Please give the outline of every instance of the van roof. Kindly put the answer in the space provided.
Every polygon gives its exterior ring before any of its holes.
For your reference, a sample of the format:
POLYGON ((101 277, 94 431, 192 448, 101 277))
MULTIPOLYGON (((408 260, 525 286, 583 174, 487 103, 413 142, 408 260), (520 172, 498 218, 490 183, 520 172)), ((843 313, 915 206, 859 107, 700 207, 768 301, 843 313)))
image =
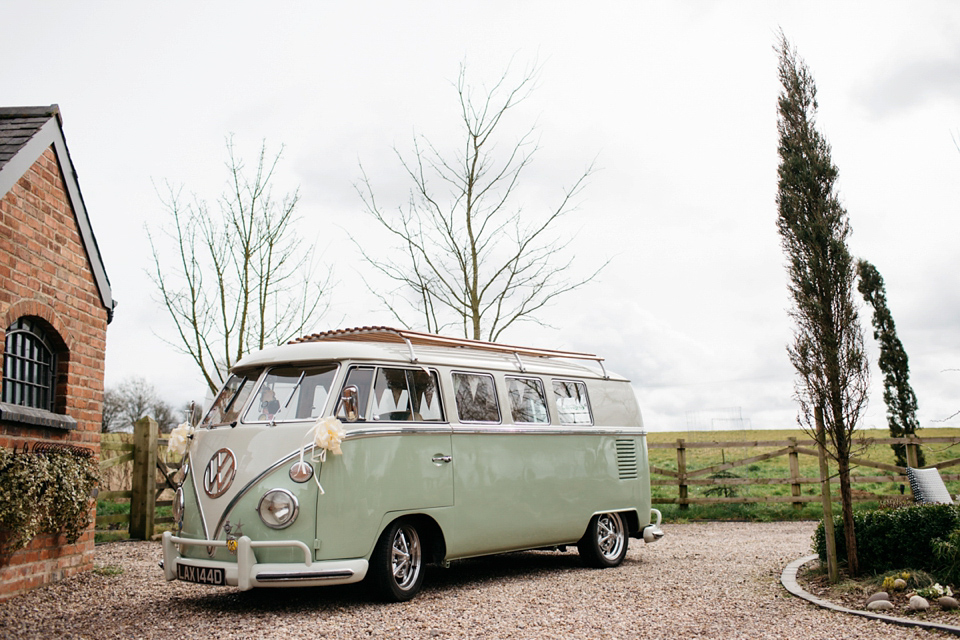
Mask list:
POLYGON ((603 358, 589 353, 543 349, 472 340, 380 326, 372 326, 315 333, 293 340, 288 344, 248 355, 234 366, 235 371, 282 362, 298 362, 333 359, 404 361, 419 364, 429 363, 456 366, 480 366, 518 371, 536 370, 546 373, 624 379, 609 374, 603 364, 603 358), (598 363, 600 371, 578 364, 563 360, 585 360, 598 363))

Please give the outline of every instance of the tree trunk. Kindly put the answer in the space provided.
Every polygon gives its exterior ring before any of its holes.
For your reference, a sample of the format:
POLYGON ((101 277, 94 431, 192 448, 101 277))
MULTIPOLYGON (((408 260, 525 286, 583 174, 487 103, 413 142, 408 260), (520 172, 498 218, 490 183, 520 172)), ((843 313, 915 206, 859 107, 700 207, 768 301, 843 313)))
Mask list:
POLYGON ((836 584, 839 580, 836 545, 830 484, 826 445, 827 437, 824 429, 822 408, 818 406, 815 410, 815 418, 817 429, 817 436, 822 500, 824 519, 824 528, 827 558, 828 575, 831 583, 836 584))
POLYGON ((845 456, 839 456, 838 465, 842 511, 846 549, 848 574, 852 577, 856 577, 860 574, 857 550, 855 526, 853 516, 853 505, 850 478, 849 458, 845 456))

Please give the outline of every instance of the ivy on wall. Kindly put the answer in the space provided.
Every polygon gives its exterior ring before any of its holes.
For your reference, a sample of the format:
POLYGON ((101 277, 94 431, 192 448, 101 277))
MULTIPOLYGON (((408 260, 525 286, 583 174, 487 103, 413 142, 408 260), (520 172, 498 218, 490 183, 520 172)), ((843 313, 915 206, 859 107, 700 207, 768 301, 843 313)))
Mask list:
POLYGON ((65 447, 60 449, 29 453, 0 448, 0 554, 8 554, 24 547, 40 533, 65 534, 69 543, 74 543, 87 528, 91 522, 92 493, 99 480, 99 465, 91 455, 65 447))

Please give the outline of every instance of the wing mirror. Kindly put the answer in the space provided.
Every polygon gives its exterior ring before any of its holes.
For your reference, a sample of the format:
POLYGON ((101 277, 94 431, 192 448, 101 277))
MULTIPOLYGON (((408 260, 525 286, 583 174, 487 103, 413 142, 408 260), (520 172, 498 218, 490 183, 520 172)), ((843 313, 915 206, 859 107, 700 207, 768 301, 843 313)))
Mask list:
POLYGON ((340 398, 341 410, 347 422, 356 422, 359 417, 359 412, 358 408, 359 402, 359 388, 355 385, 348 385, 343 390, 340 398))

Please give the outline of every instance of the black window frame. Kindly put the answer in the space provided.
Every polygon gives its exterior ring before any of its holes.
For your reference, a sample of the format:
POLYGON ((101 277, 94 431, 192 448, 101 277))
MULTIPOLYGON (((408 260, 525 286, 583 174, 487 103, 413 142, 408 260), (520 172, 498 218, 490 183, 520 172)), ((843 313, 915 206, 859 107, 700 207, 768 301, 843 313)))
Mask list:
POLYGON ((27 316, 20 317, 6 329, 3 364, 3 381, 0 396, 2 403, 55 413, 57 406, 57 393, 59 354, 52 341, 47 335, 51 332, 34 318, 27 316))

